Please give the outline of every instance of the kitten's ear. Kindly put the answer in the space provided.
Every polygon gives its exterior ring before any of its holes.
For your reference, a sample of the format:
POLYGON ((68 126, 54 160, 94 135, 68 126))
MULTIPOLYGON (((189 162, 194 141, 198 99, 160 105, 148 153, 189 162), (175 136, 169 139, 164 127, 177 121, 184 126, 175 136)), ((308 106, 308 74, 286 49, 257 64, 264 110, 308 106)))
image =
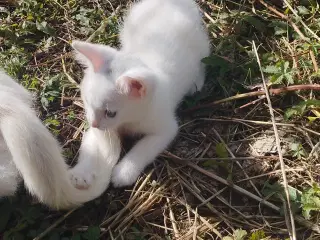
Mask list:
POLYGON ((122 76, 124 77, 119 78, 116 83, 118 90, 119 88, 120 93, 124 94, 132 98, 137 99, 141 99, 145 97, 146 96, 147 88, 147 87, 144 80, 130 77, 126 76, 122 76))
POLYGON ((88 43, 89 42, 78 41, 76 40, 72 42, 72 47, 74 48, 76 55, 76 60, 81 64, 87 67, 92 67, 94 71, 95 72, 99 72, 108 69, 110 61, 112 60, 117 53, 117 50, 113 48, 104 45, 88 43))

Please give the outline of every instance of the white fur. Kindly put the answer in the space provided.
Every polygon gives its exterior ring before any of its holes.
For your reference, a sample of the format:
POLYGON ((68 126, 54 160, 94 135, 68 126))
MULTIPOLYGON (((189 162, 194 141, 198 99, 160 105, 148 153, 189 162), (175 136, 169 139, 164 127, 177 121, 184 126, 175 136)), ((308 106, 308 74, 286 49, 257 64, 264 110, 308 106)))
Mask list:
MULTIPOLYGON (((87 67, 81 86, 81 91, 89 123, 96 123, 100 129, 125 129, 134 133, 136 132, 145 134, 145 137, 141 140, 125 155, 123 159, 113 170, 112 182, 116 186, 124 186, 133 184, 145 167, 149 164, 167 147, 177 134, 178 126, 175 117, 176 107, 185 95, 201 89, 204 83, 205 71, 201 59, 209 55, 210 50, 208 37, 202 25, 202 19, 196 3, 192 0, 145 0, 134 4, 125 20, 120 37, 122 46, 120 50, 113 49, 107 46, 77 41, 72 42, 78 61, 87 67), (114 118, 107 117, 105 109, 118 113, 114 118)), ((86 163, 87 168, 91 163, 86 163)))
MULTIPOLYGON (((111 171, 119 157, 120 151, 120 142, 117 134, 110 131, 108 138, 104 137, 103 133, 97 129, 91 134, 99 138, 99 142, 104 143, 104 147, 101 152, 98 145, 95 149, 95 157, 108 161, 109 167, 107 176, 102 176, 97 173, 90 189, 86 190, 79 190, 75 188, 70 180, 70 175, 74 170, 68 171, 68 166, 65 162, 62 156, 60 147, 58 143, 37 117, 35 111, 31 108, 32 98, 30 94, 21 86, 4 73, 0 72, 0 197, 14 194, 19 182, 19 176, 21 175, 27 188, 32 195, 36 197, 42 202, 53 208, 59 209, 70 208, 76 206, 100 196, 108 186, 110 181, 111 171)), ((86 151, 83 147, 81 154, 86 151)))

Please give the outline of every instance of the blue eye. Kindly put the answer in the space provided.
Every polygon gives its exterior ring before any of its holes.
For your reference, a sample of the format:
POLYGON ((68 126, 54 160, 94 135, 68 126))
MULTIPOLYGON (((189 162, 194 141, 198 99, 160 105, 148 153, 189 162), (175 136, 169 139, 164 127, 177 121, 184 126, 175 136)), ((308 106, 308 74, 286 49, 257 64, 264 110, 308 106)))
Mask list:
POLYGON ((106 116, 110 118, 114 118, 116 116, 117 112, 115 110, 114 112, 107 109, 106 111, 105 109, 105 112, 106 116))

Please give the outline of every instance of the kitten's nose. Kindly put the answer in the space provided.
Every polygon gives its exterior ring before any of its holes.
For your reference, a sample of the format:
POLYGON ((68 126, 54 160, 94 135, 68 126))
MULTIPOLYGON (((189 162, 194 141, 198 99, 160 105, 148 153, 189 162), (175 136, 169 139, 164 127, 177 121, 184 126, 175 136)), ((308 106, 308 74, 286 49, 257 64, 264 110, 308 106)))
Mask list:
POLYGON ((93 128, 98 128, 99 126, 98 122, 95 120, 93 120, 91 125, 92 125, 93 128))

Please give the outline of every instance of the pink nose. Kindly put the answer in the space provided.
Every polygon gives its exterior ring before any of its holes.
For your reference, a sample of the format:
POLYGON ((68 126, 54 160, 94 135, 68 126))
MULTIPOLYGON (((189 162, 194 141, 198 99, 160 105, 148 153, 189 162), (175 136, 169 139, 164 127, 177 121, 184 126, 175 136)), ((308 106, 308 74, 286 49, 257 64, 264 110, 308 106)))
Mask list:
POLYGON ((95 120, 93 120, 92 123, 92 127, 94 128, 98 128, 99 126, 98 122, 95 120))

